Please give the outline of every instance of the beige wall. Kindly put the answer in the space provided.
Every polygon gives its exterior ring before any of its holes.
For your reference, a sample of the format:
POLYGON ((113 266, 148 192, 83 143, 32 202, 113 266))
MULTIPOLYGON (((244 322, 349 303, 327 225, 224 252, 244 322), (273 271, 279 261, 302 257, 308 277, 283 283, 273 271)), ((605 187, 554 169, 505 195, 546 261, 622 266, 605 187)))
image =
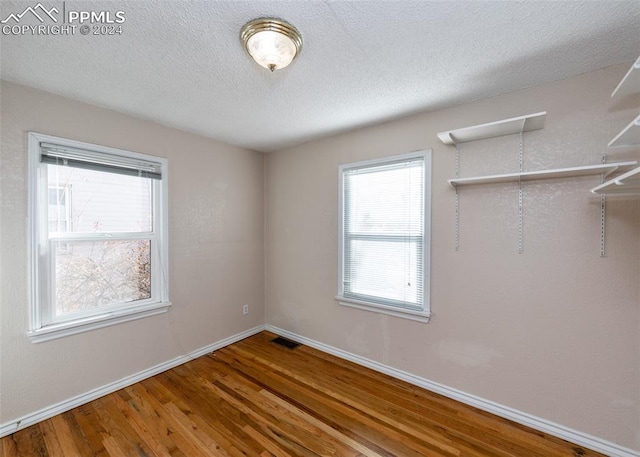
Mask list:
POLYGON ((264 323, 264 242, 263 229, 264 207, 264 155, 257 153, 25 87, 3 82, 1 86, 1 119, 0 244, 1 248, 0 333, 0 424, 91 390, 264 323), (169 241, 170 297, 173 304, 168 313, 38 344, 31 343, 26 334, 28 328, 27 261, 27 131, 32 131, 164 157, 169 160, 169 241), (241 307, 249 303, 250 313, 243 317, 241 307))
MULTIPOLYGON (((525 254, 517 255, 517 187, 514 183, 461 189, 461 251, 453 250, 454 193, 445 181, 454 174, 454 150, 435 139, 439 131, 547 109, 546 128, 525 135, 525 169, 595 164, 606 151, 610 160, 640 158, 638 149, 606 150, 606 143, 637 114, 640 97, 611 102, 608 95, 629 66, 624 65, 434 113, 423 114, 267 155, 266 218, 263 201, 265 184, 263 155, 18 85, 1 83, 0 231, 0 425, 263 323, 266 296, 268 323, 342 349, 634 449, 640 449, 640 198, 609 198, 607 205, 607 258, 599 258, 599 199, 587 193, 599 178, 590 177, 525 184, 525 254), (28 324, 27 287, 26 132, 30 130, 169 158, 170 220, 170 289, 173 306, 170 313, 35 345, 25 336, 28 324), (423 324, 339 306, 334 299, 337 279, 337 167, 342 163, 396 154, 433 147, 432 322, 423 324), (251 313, 243 318, 240 305, 248 303, 251 313), (263 224, 265 220, 267 256, 264 262, 263 224)), ((507 137, 462 145, 462 176, 517 170, 517 137, 507 137)))
MULTIPOLYGON (((454 148, 438 142, 436 132, 546 110, 548 114, 545 129, 525 134, 525 170, 597 164, 605 152, 609 161, 640 157, 638 149, 607 150, 607 142, 638 114, 639 97, 611 102, 610 93, 628 68, 627 64, 453 108, 414 116, 267 155, 266 280, 267 323, 443 384, 635 449, 640 449, 640 198, 610 198, 607 202, 607 257, 599 258, 600 228, 599 198, 588 193, 599 181, 599 176, 525 183, 524 255, 517 254, 517 184, 499 184, 460 190, 460 251, 454 252, 454 191, 445 181, 455 174, 454 148), (433 147, 431 292, 432 322, 425 324, 340 306, 333 298, 337 291, 337 172, 339 164, 402 153, 433 147)), ((517 135, 461 145, 462 177, 518 170, 517 135)))

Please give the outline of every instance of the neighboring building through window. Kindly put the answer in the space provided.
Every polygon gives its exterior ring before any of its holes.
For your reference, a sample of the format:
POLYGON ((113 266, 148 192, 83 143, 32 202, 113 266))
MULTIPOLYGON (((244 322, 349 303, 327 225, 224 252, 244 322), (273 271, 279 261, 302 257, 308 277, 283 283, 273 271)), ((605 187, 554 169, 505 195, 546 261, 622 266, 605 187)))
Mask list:
POLYGON ((70 187, 62 187, 54 186, 52 187, 48 187, 48 229, 50 233, 57 232, 66 232, 70 227, 70 187))
POLYGON ((32 297, 30 335, 35 342, 163 312, 168 308, 166 225, 166 159, 37 134, 29 133, 32 297))
POLYGON ((339 289, 337 299, 341 304, 420 321, 428 321, 430 310, 429 298, 430 208, 431 151, 423 151, 387 158, 349 164, 340 166, 340 180, 339 289))

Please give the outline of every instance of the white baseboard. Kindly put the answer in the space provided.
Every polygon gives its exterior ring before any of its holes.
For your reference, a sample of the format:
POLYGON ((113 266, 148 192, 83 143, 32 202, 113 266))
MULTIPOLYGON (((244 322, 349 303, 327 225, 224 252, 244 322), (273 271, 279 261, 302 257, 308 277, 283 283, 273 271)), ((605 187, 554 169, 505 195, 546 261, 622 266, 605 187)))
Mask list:
POLYGON ((295 341, 385 374, 482 410, 554 436, 612 457, 640 457, 640 452, 613 443, 570 428, 488 400, 464 392, 394 368, 360 356, 267 324, 266 330, 281 336, 295 341))
POLYGON ((67 411, 96 399, 180 365, 201 356, 256 334, 264 330, 266 326, 260 325, 201 348, 157 365, 90 391, 10 421, 0 425, 0 438, 67 411))

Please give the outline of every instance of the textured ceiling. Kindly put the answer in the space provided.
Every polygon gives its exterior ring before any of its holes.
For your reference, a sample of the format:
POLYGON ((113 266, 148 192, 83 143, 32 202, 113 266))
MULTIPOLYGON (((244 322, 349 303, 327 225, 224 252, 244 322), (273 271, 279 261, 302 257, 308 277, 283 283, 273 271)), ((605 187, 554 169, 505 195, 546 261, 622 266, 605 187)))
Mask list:
MULTIPOLYGON (((640 1, 364 1, 262 1, 66 1, 65 10, 124 11, 126 16, 121 36, 0 36, 1 78, 35 87, 259 151, 271 151, 340 132, 426 110, 432 110, 555 80, 635 59, 640 51, 640 1), (260 16, 280 16, 295 25, 303 34, 304 46, 301 54, 289 68, 272 74, 248 59, 237 36, 244 22, 260 16)), ((0 8, 2 19, 38 2, 1 1, 0 8)), ((62 8, 62 2, 41 0, 44 6, 62 8)))

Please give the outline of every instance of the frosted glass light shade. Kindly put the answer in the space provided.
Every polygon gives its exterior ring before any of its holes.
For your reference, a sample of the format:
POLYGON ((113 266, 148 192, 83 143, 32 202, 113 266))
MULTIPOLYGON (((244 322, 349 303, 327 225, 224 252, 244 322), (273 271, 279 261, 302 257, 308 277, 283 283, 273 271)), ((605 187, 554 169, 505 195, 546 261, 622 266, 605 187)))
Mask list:
POLYGON ((267 18, 253 20, 246 24, 241 31, 241 38, 247 51, 258 64, 272 71, 287 67, 300 51, 302 44, 302 39, 296 28, 285 22, 277 19, 267 18))
POLYGON ((254 34, 247 42, 247 49, 249 53, 258 64, 273 71, 288 66, 296 55, 296 47, 291 39, 277 32, 269 31, 265 31, 254 34))

